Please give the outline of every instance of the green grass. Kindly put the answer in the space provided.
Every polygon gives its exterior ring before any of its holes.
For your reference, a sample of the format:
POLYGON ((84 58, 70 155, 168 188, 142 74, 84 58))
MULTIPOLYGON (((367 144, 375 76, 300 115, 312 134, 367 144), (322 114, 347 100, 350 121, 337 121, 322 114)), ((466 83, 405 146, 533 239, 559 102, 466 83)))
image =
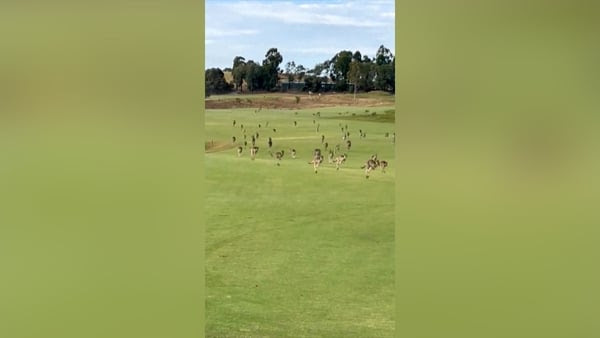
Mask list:
MULTIPOLYGON (((257 130, 260 134, 257 144, 260 148, 256 161, 251 161, 247 152, 238 158, 234 148, 206 155, 207 190, 206 211, 207 216, 206 245, 207 311, 206 336, 214 337, 392 337, 394 330, 394 158, 394 144, 383 134, 394 131, 394 124, 334 119, 344 108, 296 110, 264 110, 256 114, 253 109, 225 110, 209 110, 206 114, 206 140, 229 143, 234 135, 243 143, 243 138, 239 125, 244 123, 248 136, 257 130), (314 148, 324 149, 319 139, 324 134, 331 147, 342 142, 340 124, 347 124, 353 141, 348 160, 338 172, 326 160, 316 175, 308 163, 314 148), (390 170, 384 174, 378 169, 367 181, 360 167, 373 152, 390 162, 390 170), (273 152, 283 149, 287 154, 279 167, 268 153, 267 140, 270 135, 273 140, 273 152), (297 159, 292 159, 287 153, 291 147, 297 150, 297 159), (367 132, 367 139, 358 139, 359 128, 367 132), (315 125, 320 123, 320 133, 315 132, 315 125), (321 118, 312 115, 320 111, 321 118)), ((364 106, 352 111, 364 111, 364 106)))
POLYGON ((391 109, 371 108, 371 110, 367 109, 359 113, 346 114, 345 112, 340 116, 327 117, 327 118, 342 119, 346 120, 378 122, 395 123, 395 109, 391 109))

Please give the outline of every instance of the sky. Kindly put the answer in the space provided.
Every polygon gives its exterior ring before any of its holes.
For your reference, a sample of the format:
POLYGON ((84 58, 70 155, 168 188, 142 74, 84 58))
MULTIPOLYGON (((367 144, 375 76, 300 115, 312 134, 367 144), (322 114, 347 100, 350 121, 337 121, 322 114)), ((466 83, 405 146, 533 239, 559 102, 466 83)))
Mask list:
POLYGON ((360 51, 362 55, 374 56, 378 48, 382 44, 393 52, 395 47, 394 40, 394 0, 365 0, 361 1, 317 0, 285 1, 267 0, 241 1, 237 0, 225 1, 207 0, 205 4, 205 68, 222 68, 232 67, 234 56, 242 56, 246 59, 261 63, 270 48, 275 47, 284 58, 280 68, 284 69, 286 63, 292 61, 309 69, 319 63, 331 58, 341 50, 360 51))

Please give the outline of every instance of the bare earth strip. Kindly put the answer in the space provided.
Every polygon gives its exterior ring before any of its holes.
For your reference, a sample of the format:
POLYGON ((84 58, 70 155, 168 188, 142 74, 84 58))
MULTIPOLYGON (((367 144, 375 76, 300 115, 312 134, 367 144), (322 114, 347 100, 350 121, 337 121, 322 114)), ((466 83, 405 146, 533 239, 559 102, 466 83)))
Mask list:
POLYGON ((205 109, 224 109, 247 108, 284 109, 299 109, 329 107, 352 106, 361 106, 370 107, 383 106, 393 104, 393 96, 389 95, 373 95, 366 97, 357 96, 355 101, 352 95, 344 94, 324 94, 321 96, 314 94, 310 96, 304 93, 292 94, 276 94, 266 93, 262 95, 257 94, 237 95, 223 95, 213 96, 206 99, 205 104, 205 109))

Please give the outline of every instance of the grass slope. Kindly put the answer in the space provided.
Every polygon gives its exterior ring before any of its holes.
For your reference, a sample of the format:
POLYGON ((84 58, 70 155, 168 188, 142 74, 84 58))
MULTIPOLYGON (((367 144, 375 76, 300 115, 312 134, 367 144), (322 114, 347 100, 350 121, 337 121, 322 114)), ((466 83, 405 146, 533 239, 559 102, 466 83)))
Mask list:
POLYGON ((222 110, 208 110, 206 116, 207 141, 230 142, 233 135, 243 143, 240 123, 246 127, 249 142, 251 133, 258 131, 260 135, 257 144, 260 148, 257 160, 251 161, 246 150, 239 159, 234 148, 206 154, 208 196, 206 201, 207 229, 206 269, 207 277, 207 337, 392 337, 394 325, 393 295, 394 211, 394 174, 393 143, 383 133, 393 131, 393 123, 330 119, 324 117, 341 117, 338 113, 364 112, 364 107, 304 110, 263 110, 255 114, 254 109, 222 110), (353 143, 348 160, 339 171, 325 162, 316 175, 308 163, 314 148, 324 149, 319 139, 324 135, 332 148, 337 143, 342 144, 340 124, 348 126, 353 143), (360 166, 373 152, 390 162, 391 169, 386 173, 376 172, 367 180, 360 166), (286 154, 279 168, 267 151, 267 140, 270 135, 273 140, 273 151, 284 149, 286 154), (298 151, 298 159, 292 159, 287 153, 292 146, 298 151), (359 128, 367 132, 367 139, 358 139, 359 128), (316 124, 320 124, 320 133, 315 132, 316 124), (312 115, 320 111, 321 118, 312 115))

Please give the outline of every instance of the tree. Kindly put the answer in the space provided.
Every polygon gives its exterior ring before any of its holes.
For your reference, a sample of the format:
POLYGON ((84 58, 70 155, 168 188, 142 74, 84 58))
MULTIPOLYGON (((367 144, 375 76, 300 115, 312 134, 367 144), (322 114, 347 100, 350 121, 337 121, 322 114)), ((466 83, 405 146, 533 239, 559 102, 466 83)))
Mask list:
POLYGON ((210 68, 205 71, 205 94, 207 97, 215 93, 222 93, 227 92, 231 90, 231 86, 225 81, 224 73, 218 68, 210 68))
POLYGON ((376 54, 375 61, 376 66, 375 85, 375 89, 379 90, 383 90, 393 92, 395 91, 395 68, 394 64, 395 62, 395 58, 390 50, 381 45, 378 50, 376 54))
POLYGON ((295 70, 295 74, 294 74, 296 78, 300 79, 304 78, 304 77, 306 73, 306 68, 302 65, 298 65, 295 70))
POLYGON ((313 75, 309 75, 304 78, 305 86, 303 90, 306 91, 317 92, 321 91, 323 78, 318 76, 313 75))
POLYGON ((324 72, 329 70, 330 66, 330 61, 328 60, 324 61, 324 62, 316 64, 314 68, 308 72, 310 74, 308 75, 319 76, 323 76, 323 74, 324 72))
POLYGON ((370 91, 374 89, 374 80, 376 73, 376 65, 371 62, 361 62, 360 67, 361 76, 359 82, 359 86, 365 91, 370 91))
POLYGON ((354 100, 356 100, 356 95, 359 83, 359 81, 361 77, 361 69, 359 61, 355 60, 353 61, 352 61, 350 65, 350 69, 348 73, 348 78, 350 82, 354 85, 354 100))
POLYGON ((288 79, 289 82, 293 82, 296 71, 296 66, 294 61, 293 61, 286 63, 285 74, 287 75, 288 79))
POLYGON ((254 62, 253 60, 249 60, 246 64, 244 69, 245 73, 245 78, 248 88, 252 92, 257 89, 261 89, 262 85, 262 67, 254 62))
POLYGON ((355 60, 359 62, 361 62, 362 57, 360 51, 356 51, 353 55, 352 59, 353 61, 355 60))
POLYGON ((391 67, 391 72, 390 76, 388 80, 389 80, 388 84, 391 88, 391 92, 394 93, 395 93, 395 57, 392 58, 391 67))
POLYGON ((375 83, 375 89, 380 90, 388 91, 392 92, 394 89, 394 82, 395 78, 394 73, 394 68, 392 64, 383 64, 385 65, 376 66, 377 72, 376 70, 375 83))
POLYGON ((233 67, 234 69, 240 65, 245 65, 245 58, 241 56, 236 56, 233 60, 233 67))
POLYGON ((234 80, 235 88, 240 91, 242 91, 242 86, 245 75, 246 63, 244 58, 240 56, 236 56, 233 61, 232 75, 234 80))
POLYGON ((276 48, 270 48, 265 55, 265 59, 264 59, 262 64, 264 71, 265 78, 264 79, 264 88, 268 90, 275 88, 277 84, 279 70, 279 66, 283 60, 283 58, 276 48))
POLYGON ((376 54, 375 60, 376 64, 380 66, 381 65, 390 64, 392 60, 393 56, 393 55, 389 49, 384 47, 384 45, 381 45, 378 50, 376 54))
POLYGON ((336 82, 336 86, 337 90, 346 90, 347 86, 347 75, 349 71, 350 67, 350 63, 352 62, 353 54, 351 51, 341 51, 332 58, 331 61, 330 75, 332 79, 336 82))

